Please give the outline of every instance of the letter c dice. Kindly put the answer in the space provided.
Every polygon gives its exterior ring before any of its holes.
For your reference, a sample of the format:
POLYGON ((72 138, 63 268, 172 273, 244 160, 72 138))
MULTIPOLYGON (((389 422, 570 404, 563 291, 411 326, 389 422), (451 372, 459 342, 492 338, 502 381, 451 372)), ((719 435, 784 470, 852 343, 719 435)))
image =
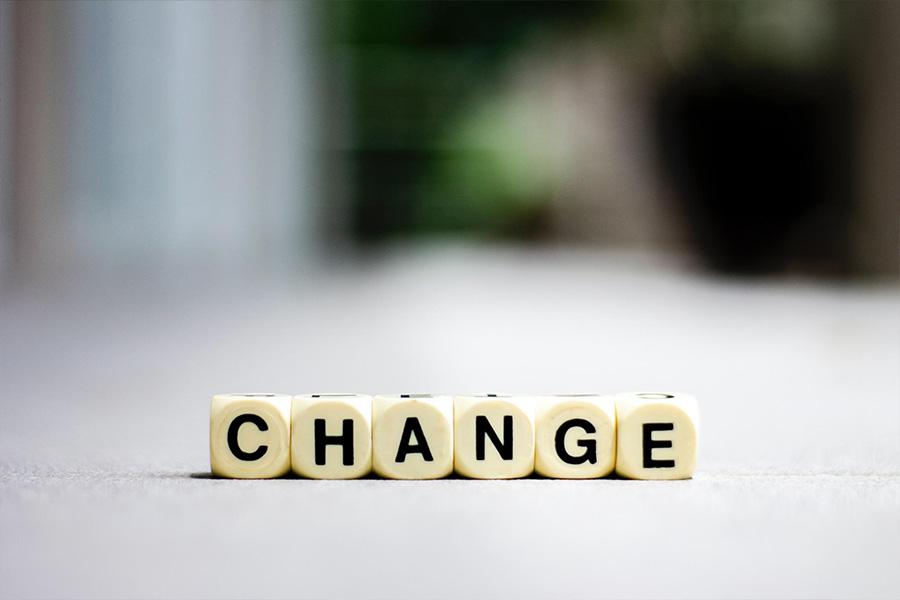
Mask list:
POLYGON ((249 479, 277 478, 289 472, 291 463, 290 454, 291 422, 291 395, 267 394, 220 394, 212 398, 210 416, 210 453, 212 474, 220 477, 249 479))
POLYGON ((663 480, 686 479, 692 476, 697 460, 699 425, 697 402, 691 395, 676 393, 629 393, 616 395, 616 401, 618 437, 616 471, 618 475, 632 479, 655 479, 663 480))

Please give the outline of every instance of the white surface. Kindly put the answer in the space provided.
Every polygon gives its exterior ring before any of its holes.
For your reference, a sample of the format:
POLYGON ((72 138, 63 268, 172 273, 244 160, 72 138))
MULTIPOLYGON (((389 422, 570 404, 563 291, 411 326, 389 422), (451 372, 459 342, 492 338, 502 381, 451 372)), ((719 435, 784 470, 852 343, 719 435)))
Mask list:
POLYGON ((900 597, 900 319, 897 287, 843 288, 836 285, 723 281, 682 274, 639 260, 603 256, 450 250, 351 267, 264 292, 239 284, 227 290, 149 292, 136 286, 88 287, 80 294, 23 290, 0 303, 0 597, 548 597, 900 597), (696 479, 680 482, 581 481, 308 481, 295 479, 249 482, 208 479, 208 408, 212 392, 262 389, 308 392, 347 388, 358 392, 615 392, 637 388, 685 390, 697 395, 704 424, 696 479))

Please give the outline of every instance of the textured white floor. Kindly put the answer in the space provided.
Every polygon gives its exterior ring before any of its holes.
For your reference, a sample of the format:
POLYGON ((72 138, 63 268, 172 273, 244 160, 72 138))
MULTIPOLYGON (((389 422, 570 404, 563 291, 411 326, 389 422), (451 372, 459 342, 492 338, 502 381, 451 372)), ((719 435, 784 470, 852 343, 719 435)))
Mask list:
POLYGON ((0 296, 0 597, 686 597, 900 598, 900 288, 727 281, 680 273, 643 259, 576 253, 532 253, 455 249, 394 258, 307 276, 289 285, 216 287, 95 286, 73 294, 41 286, 0 296), (700 398, 703 421, 701 460, 696 479, 684 482, 552 481, 473 482, 303 481, 240 482, 208 479, 208 397, 216 391, 507 392, 614 392, 634 389, 692 391, 700 398))

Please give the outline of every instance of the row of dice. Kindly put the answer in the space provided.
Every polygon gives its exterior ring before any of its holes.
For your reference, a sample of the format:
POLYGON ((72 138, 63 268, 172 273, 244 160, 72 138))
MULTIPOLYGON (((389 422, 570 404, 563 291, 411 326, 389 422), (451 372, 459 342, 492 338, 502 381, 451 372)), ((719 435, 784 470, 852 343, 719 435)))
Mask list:
POLYGON ((274 478, 290 473, 314 479, 346 479, 363 477, 371 472, 390 479, 434 479, 456 474, 475 479, 509 479, 529 476, 534 472, 546 477, 578 479, 597 478, 613 474, 632 479, 683 479, 691 477, 696 464, 699 423, 696 399, 684 393, 630 393, 603 396, 586 394, 541 396, 399 394, 395 395, 319 394, 293 396, 278 394, 223 394, 212 397, 209 447, 213 475, 230 478, 274 478))

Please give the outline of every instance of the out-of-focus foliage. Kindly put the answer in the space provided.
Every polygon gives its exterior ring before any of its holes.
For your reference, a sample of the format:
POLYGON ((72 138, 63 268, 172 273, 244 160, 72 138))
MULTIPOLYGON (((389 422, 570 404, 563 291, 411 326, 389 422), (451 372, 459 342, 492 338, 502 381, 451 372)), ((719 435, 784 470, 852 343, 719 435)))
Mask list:
POLYGON ((518 235, 518 228, 531 220, 550 192, 548 178, 540 174, 545 157, 520 124, 541 116, 528 107, 505 105, 500 84, 505 61, 540 31, 568 30, 601 14, 612 21, 626 18, 631 9, 623 4, 532 2, 513 4, 502 2, 448 2, 422 3, 353 1, 328 5, 327 21, 331 51, 345 71, 350 97, 351 139, 344 149, 353 179, 354 231, 362 239, 376 239, 388 236, 443 231, 495 233, 518 235))
MULTIPOLYGON (((627 64, 620 67, 647 81, 647 93, 678 103, 699 72, 713 79, 723 73, 739 94, 770 96, 769 81, 805 78, 840 60, 839 4, 801 1, 697 2, 416 2, 353 1, 327 4, 326 31, 333 62, 341 67, 349 100, 349 135, 340 148, 351 177, 352 226, 356 238, 366 240, 441 232, 524 237, 543 235, 547 217, 567 175, 567 141, 548 121, 546 108, 509 86, 510 65, 521 67, 521 57, 561 51, 567 61, 594 60, 606 52, 611 63, 627 56, 627 64), (571 48, 594 49, 582 58, 571 48)), ((683 135, 640 141, 647 145, 694 143, 695 130, 683 135)), ((791 87, 783 101, 775 89, 774 104, 802 102, 791 87)), ((681 113, 660 107, 666 119, 681 119, 681 113)), ((677 156, 680 148, 661 148, 660 157, 677 156)), ((728 107, 712 108, 709 115, 727 113, 728 107)), ((681 124, 666 122, 661 125, 666 132, 681 124)), ((780 116, 781 107, 761 109, 780 116)), ((749 118, 753 118, 754 103, 748 100, 749 118)), ((818 122, 800 134, 814 133, 818 122)), ((695 203, 688 209, 707 210, 695 203)), ((717 103, 717 90, 709 98, 717 103)))

